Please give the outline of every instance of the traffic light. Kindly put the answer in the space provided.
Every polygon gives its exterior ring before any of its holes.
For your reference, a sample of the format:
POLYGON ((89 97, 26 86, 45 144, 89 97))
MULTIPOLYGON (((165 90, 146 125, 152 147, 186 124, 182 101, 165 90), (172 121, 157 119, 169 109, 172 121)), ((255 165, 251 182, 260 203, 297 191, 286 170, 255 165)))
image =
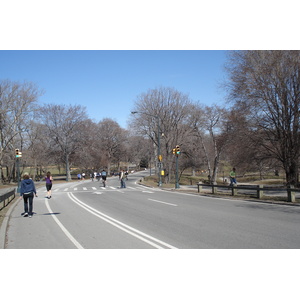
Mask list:
POLYGON ((174 147, 172 150, 173 155, 177 154, 176 153, 176 149, 174 147))
POLYGON ((15 149, 15 157, 17 158, 22 157, 22 151, 21 153, 19 149, 15 149))
POLYGON ((180 155, 181 151, 180 153, 180 146, 178 145, 176 145, 176 155, 180 155))

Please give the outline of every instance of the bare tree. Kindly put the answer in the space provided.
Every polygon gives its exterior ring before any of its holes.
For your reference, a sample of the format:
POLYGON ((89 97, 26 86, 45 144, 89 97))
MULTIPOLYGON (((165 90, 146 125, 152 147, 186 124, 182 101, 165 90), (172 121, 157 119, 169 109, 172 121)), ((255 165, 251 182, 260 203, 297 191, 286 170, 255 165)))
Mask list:
POLYGON ((53 147, 57 147, 57 150, 59 150, 60 156, 66 167, 66 179, 67 181, 71 180, 70 165, 70 156, 76 152, 85 142, 85 137, 84 130, 82 130, 84 122, 87 119, 86 108, 79 105, 71 105, 67 106, 63 105, 45 104, 41 109, 41 123, 44 124, 47 129, 47 134, 51 139, 53 143, 53 147))
POLYGON ((220 107, 216 105, 210 106, 194 106, 192 115, 193 121, 193 125, 196 135, 200 142, 200 146, 203 150, 205 160, 207 164, 209 175, 211 182, 216 183, 220 160, 223 153, 229 142, 231 138, 231 129, 228 125, 228 113, 225 109, 220 107))
POLYGON ((43 93, 35 84, 28 82, 21 83, 8 80, 4 80, 0 82, 0 179, 2 183, 2 176, 3 154, 10 152, 11 159, 14 154, 14 148, 18 148, 22 149, 24 142, 24 135, 30 123, 30 121, 33 117, 34 109, 35 109, 34 105, 37 101, 39 96, 43 93))
POLYGON ((111 170, 111 164, 115 163, 119 164, 122 161, 126 160, 126 156, 125 151, 124 144, 127 139, 127 131, 121 128, 118 123, 111 119, 106 118, 97 124, 97 129, 96 137, 98 142, 99 148, 101 155, 101 164, 103 167, 107 166, 108 172, 109 174, 111 170))
POLYGON ((227 86, 230 96, 236 107, 239 107, 248 113, 248 119, 251 126, 252 134, 260 139, 256 140, 270 158, 275 158, 281 162, 286 174, 286 179, 288 184, 296 184, 300 181, 298 177, 300 145, 300 51, 235 51, 230 54, 226 68, 229 75, 229 80, 227 86))
MULTIPOLYGON (((169 176, 172 172, 173 159, 172 150, 178 144, 183 150, 185 143, 186 133, 191 101, 188 96, 172 88, 160 87, 161 88, 149 90, 147 93, 140 94, 134 104, 133 112, 138 112, 135 116, 131 126, 141 135, 146 136, 152 140, 157 152, 159 147, 163 160, 162 158, 163 167, 169 176)), ((156 151, 156 160, 158 155, 156 151)))

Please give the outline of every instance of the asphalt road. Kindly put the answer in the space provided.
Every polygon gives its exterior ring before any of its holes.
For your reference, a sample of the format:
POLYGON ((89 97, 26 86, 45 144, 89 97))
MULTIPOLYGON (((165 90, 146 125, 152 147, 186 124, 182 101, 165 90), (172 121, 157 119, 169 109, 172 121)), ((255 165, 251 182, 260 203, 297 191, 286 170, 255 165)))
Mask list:
POLYGON ((34 198, 34 217, 26 218, 21 215, 23 211, 23 201, 18 202, 11 214, 7 227, 5 248, 10 249, 149 249, 251 249, 300 249, 300 207, 261 203, 217 198, 167 191, 156 188, 149 188, 136 184, 136 180, 147 173, 140 172, 129 176, 126 189, 121 189, 118 177, 108 178, 107 187, 103 188, 100 182, 88 180, 77 182, 58 184, 53 184, 53 195, 51 199, 44 198, 46 194, 45 187, 38 189, 38 198, 34 198))

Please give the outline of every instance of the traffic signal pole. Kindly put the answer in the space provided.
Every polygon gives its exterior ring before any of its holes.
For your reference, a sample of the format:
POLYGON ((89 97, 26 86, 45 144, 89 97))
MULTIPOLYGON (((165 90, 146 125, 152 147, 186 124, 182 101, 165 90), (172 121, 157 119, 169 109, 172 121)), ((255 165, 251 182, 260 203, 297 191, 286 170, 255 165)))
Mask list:
POLYGON ((176 190, 178 188, 180 188, 178 180, 178 155, 176 155, 176 179, 175 186, 176 190))
POLYGON ((175 155, 176 163, 175 181, 175 189, 180 188, 179 184, 178 167, 178 159, 181 152, 180 151, 180 146, 178 145, 176 145, 176 147, 172 149, 173 154, 175 155))
POLYGON ((21 192, 20 191, 20 182, 21 184, 20 175, 20 171, 19 158, 16 158, 16 162, 17 176, 18 187, 17 188, 17 193, 21 192))
POLYGON ((16 164, 17 174, 17 183, 18 181, 17 193, 21 192, 20 191, 20 182, 21 184, 20 175, 20 165, 19 158, 23 157, 22 156, 22 151, 21 153, 19 149, 18 149, 15 149, 16 164))
POLYGON ((158 161, 157 159, 158 163, 158 169, 159 173, 158 178, 158 186, 162 186, 162 179, 161 170, 162 172, 161 165, 162 164, 161 161, 162 161, 161 152, 160 135, 161 135, 160 126, 160 120, 158 116, 157 115, 158 132, 158 161))

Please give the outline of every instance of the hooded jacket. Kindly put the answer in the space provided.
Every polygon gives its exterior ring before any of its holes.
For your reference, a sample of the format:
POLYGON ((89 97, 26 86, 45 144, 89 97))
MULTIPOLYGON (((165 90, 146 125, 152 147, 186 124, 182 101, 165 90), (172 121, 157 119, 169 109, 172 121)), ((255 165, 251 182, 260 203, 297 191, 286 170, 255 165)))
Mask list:
POLYGON ((35 194, 36 194, 36 191, 34 183, 32 180, 33 179, 23 179, 21 183, 20 196, 24 196, 22 195, 25 194, 32 192, 35 194))

